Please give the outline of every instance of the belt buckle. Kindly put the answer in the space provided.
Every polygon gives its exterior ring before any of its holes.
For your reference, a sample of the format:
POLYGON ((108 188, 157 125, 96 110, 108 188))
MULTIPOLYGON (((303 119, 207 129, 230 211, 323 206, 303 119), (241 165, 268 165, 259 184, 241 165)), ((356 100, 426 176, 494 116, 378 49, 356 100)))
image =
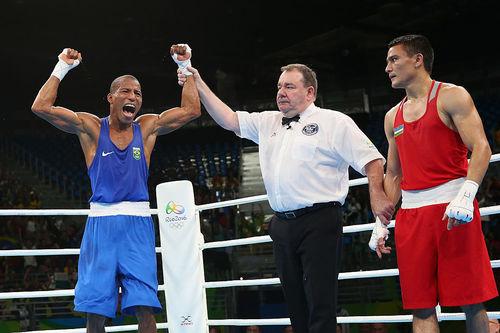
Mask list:
POLYGON ((293 219, 297 217, 296 214, 292 211, 288 212, 284 212, 285 217, 288 219, 293 219))

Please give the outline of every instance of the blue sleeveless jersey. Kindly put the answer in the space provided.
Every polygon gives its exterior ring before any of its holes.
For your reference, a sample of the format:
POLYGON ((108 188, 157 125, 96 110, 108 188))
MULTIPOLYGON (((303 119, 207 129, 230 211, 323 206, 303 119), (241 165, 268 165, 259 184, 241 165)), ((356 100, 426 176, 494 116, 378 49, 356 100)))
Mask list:
POLYGON ((92 162, 88 170, 88 174, 90 178, 92 191, 92 196, 89 201, 103 203, 114 203, 124 201, 149 201, 149 196, 147 182, 149 172, 144 154, 144 150, 142 136, 140 126, 134 122, 132 123, 133 131, 133 139, 126 149, 122 150, 115 146, 110 137, 109 124, 109 117, 101 118, 101 126, 96 153, 92 162))

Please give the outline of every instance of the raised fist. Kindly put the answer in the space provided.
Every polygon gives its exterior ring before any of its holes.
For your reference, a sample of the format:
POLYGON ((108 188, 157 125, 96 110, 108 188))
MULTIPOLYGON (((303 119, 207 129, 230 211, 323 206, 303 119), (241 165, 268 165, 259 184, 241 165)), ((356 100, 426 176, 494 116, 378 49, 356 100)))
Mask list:
POLYGON ((189 76, 193 74, 186 68, 191 66, 191 60, 192 52, 190 47, 186 44, 175 44, 171 46, 170 53, 174 61, 178 66, 181 71, 183 75, 189 76))
POLYGON ((82 61, 82 56, 80 52, 74 49, 69 48, 65 48, 59 55, 58 58, 63 61, 67 63, 68 65, 72 65, 75 63, 75 59, 77 62, 76 66, 77 65, 82 61))
POLYGON ((191 57, 191 48, 186 44, 175 44, 171 46, 170 50, 170 54, 173 56, 175 54, 178 61, 185 61, 190 59, 191 57))
POLYGON ((82 60, 81 53, 74 49, 69 48, 65 48, 58 56, 58 62, 55 67, 51 75, 55 76, 61 81, 64 77, 70 70, 79 65, 82 60))

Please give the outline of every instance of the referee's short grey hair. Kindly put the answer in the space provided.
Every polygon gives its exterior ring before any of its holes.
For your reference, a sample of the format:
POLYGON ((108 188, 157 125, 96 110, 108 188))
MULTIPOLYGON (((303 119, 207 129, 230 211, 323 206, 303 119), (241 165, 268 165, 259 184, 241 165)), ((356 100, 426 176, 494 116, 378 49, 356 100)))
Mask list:
POLYGON ((314 92, 315 98, 317 94, 318 84, 316 74, 311 68, 306 65, 297 63, 295 64, 289 64, 285 66, 281 67, 281 72, 290 71, 296 70, 302 73, 304 86, 307 87, 311 86, 314 88, 314 92))

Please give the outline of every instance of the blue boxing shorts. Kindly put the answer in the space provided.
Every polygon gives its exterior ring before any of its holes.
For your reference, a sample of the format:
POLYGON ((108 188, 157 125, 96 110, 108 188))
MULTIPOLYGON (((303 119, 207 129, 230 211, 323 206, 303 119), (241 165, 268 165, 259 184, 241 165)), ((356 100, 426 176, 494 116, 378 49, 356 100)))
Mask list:
POLYGON ((124 314, 135 315, 135 306, 149 306, 156 312, 161 311, 161 306, 157 294, 158 289, 156 255, 155 250, 155 234, 152 220, 150 216, 115 215, 111 216, 91 216, 89 213, 81 246, 78 267, 78 279, 75 291, 75 311, 92 313, 114 318, 117 310, 119 295, 118 287, 121 287, 121 309, 124 314))

